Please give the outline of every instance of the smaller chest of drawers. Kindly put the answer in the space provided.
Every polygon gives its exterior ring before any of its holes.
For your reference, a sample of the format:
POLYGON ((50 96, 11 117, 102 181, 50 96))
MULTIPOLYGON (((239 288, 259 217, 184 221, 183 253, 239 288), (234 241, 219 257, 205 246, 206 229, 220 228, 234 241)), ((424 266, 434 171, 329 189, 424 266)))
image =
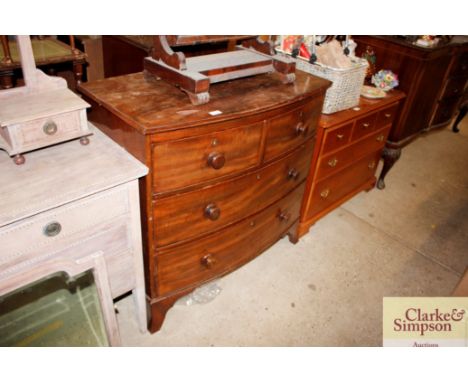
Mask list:
POLYGON ((371 189, 375 184, 376 179, 375 174, 380 157, 400 106, 400 102, 404 97, 403 93, 395 90, 382 99, 374 100, 362 98, 358 107, 350 109, 329 115, 322 115, 319 121, 317 133, 317 140, 304 196, 299 227, 299 236, 303 236, 316 221, 362 190, 371 189))

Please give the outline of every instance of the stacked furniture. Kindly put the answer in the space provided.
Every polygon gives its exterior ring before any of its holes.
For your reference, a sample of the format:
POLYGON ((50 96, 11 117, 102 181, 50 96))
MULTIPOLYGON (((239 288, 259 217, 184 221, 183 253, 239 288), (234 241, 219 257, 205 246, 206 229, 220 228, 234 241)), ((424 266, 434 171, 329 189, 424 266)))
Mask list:
POLYGON ((396 123, 389 135, 384 152, 384 167, 379 179, 378 188, 384 188, 384 177, 401 155, 401 149, 415 139, 422 133, 431 129, 447 126, 457 114, 468 79, 468 38, 461 36, 456 36, 449 41, 442 41, 432 47, 421 47, 408 40, 390 36, 352 36, 358 45, 356 52, 360 56, 368 46, 372 48, 376 55, 376 70, 389 69, 399 75, 399 89, 408 94, 400 113, 396 118, 396 123))
POLYGON ((395 118, 399 111, 404 95, 401 91, 392 90, 384 99, 366 99, 361 97, 358 107, 327 115, 322 114, 318 124, 317 141, 306 189, 299 228, 299 236, 304 235, 315 222, 350 198, 363 190, 369 190, 374 187, 376 180, 375 173, 389 133, 394 125, 395 118))
POLYGON ((152 332, 160 329, 167 311, 177 299, 203 283, 230 272, 253 258, 287 234, 292 242, 297 242, 299 214, 315 141, 315 132, 328 82, 299 72, 293 84, 283 84, 278 73, 267 74, 216 84, 210 87, 210 103, 196 106, 192 105, 184 93, 164 80, 145 79, 143 72, 84 84, 79 88, 92 107, 90 118, 97 126, 150 168, 149 175, 140 181, 146 285, 151 317, 149 328, 152 332))

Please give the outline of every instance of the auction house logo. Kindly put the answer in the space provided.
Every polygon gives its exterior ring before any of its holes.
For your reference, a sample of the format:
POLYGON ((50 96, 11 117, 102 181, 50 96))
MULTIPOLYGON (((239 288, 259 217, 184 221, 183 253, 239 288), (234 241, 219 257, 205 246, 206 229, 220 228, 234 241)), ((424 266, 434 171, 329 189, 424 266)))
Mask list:
POLYGON ((432 298, 426 297, 422 298, 404 297, 386 297, 383 301, 383 346, 392 346, 434 347, 443 346, 468 346, 468 298, 462 297, 436 297, 432 298))

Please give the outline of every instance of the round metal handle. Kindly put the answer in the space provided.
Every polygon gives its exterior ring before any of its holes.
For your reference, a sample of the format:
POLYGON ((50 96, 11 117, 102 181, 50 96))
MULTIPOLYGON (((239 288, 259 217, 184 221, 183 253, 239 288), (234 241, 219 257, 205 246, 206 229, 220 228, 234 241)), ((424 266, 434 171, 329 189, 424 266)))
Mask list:
POLYGON ((343 140, 344 136, 344 134, 337 134, 336 136, 338 140, 343 140))
POLYGON ((371 170, 375 168, 375 163, 376 165, 375 161, 373 161, 368 164, 368 168, 371 169, 371 170))
POLYGON ((286 221, 286 222, 290 220, 291 216, 291 214, 285 211, 279 211, 277 215, 277 218, 281 221, 286 221))
POLYGON ((61 232, 62 227, 61 227, 60 223, 56 222, 51 222, 44 227, 43 231, 44 235, 49 237, 53 237, 57 235, 61 232))
POLYGON ((203 256, 200 261, 202 265, 209 269, 210 269, 215 265, 217 261, 216 260, 212 254, 208 254, 204 256, 203 256))
POLYGON ((383 142, 385 137, 383 136, 385 135, 380 135, 375 139, 379 142, 383 142))
POLYGON ((207 205, 204 210, 204 216, 209 219, 215 221, 213 220, 217 220, 220 216, 220 209, 215 203, 211 203, 207 205))
POLYGON ((324 199, 328 197, 330 193, 330 189, 327 189, 323 190, 320 194, 320 196, 324 199))
POLYGON ((336 167, 337 163, 338 163, 338 159, 336 158, 332 158, 334 159, 330 159, 328 162, 328 165, 331 167, 336 167))
POLYGON ((307 127, 303 122, 299 122, 296 126, 295 131, 297 136, 304 135, 305 135, 307 131, 307 127))
POLYGON ((43 132, 48 135, 52 135, 56 133, 58 129, 58 128, 55 122, 51 121, 49 121, 45 123, 43 127, 43 132))
POLYGON ((211 153, 210 153, 207 160, 208 165, 212 167, 214 169, 220 169, 224 166, 225 162, 225 158, 224 154, 215 152, 211 153))
POLYGON ((288 172, 288 178, 290 179, 297 180, 299 178, 300 172, 295 169, 296 168, 291 168, 288 172))
POLYGON ((383 115, 387 118, 391 118, 392 114, 388 113, 386 113, 383 115))
POLYGON ((369 127, 370 127, 370 123, 364 123, 363 122, 362 127, 366 129, 369 127))

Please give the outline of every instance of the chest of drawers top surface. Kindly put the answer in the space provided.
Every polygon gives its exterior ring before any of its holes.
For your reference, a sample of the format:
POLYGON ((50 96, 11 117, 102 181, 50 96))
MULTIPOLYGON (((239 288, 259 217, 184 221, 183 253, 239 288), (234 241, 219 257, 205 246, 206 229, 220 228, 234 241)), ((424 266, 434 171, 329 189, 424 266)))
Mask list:
POLYGON ((347 122, 352 122, 357 118, 381 109, 394 103, 404 98, 405 94, 398 90, 393 90, 388 92, 385 98, 379 99, 368 99, 360 96, 359 106, 332 114, 322 114, 319 121, 319 127, 326 129, 338 126, 347 122))
POLYGON ((0 166, 2 177, 0 185, 0 227, 36 214, 138 178, 147 174, 147 168, 116 144, 109 138, 89 124, 92 134, 89 146, 82 146, 78 141, 72 141, 53 146, 33 152, 28 155, 28 160, 23 166, 18 166, 13 163, 6 153, 0 151, 0 166))
POLYGON ((143 72, 80 84, 79 89, 82 93, 120 118, 143 134, 149 134, 226 121, 266 111, 300 101, 315 94, 323 93, 331 83, 326 80, 322 79, 297 71, 296 82, 284 85, 276 74, 266 74, 212 85, 210 89, 210 103, 197 106, 192 105, 185 94, 175 87, 161 80, 145 79, 143 72))

